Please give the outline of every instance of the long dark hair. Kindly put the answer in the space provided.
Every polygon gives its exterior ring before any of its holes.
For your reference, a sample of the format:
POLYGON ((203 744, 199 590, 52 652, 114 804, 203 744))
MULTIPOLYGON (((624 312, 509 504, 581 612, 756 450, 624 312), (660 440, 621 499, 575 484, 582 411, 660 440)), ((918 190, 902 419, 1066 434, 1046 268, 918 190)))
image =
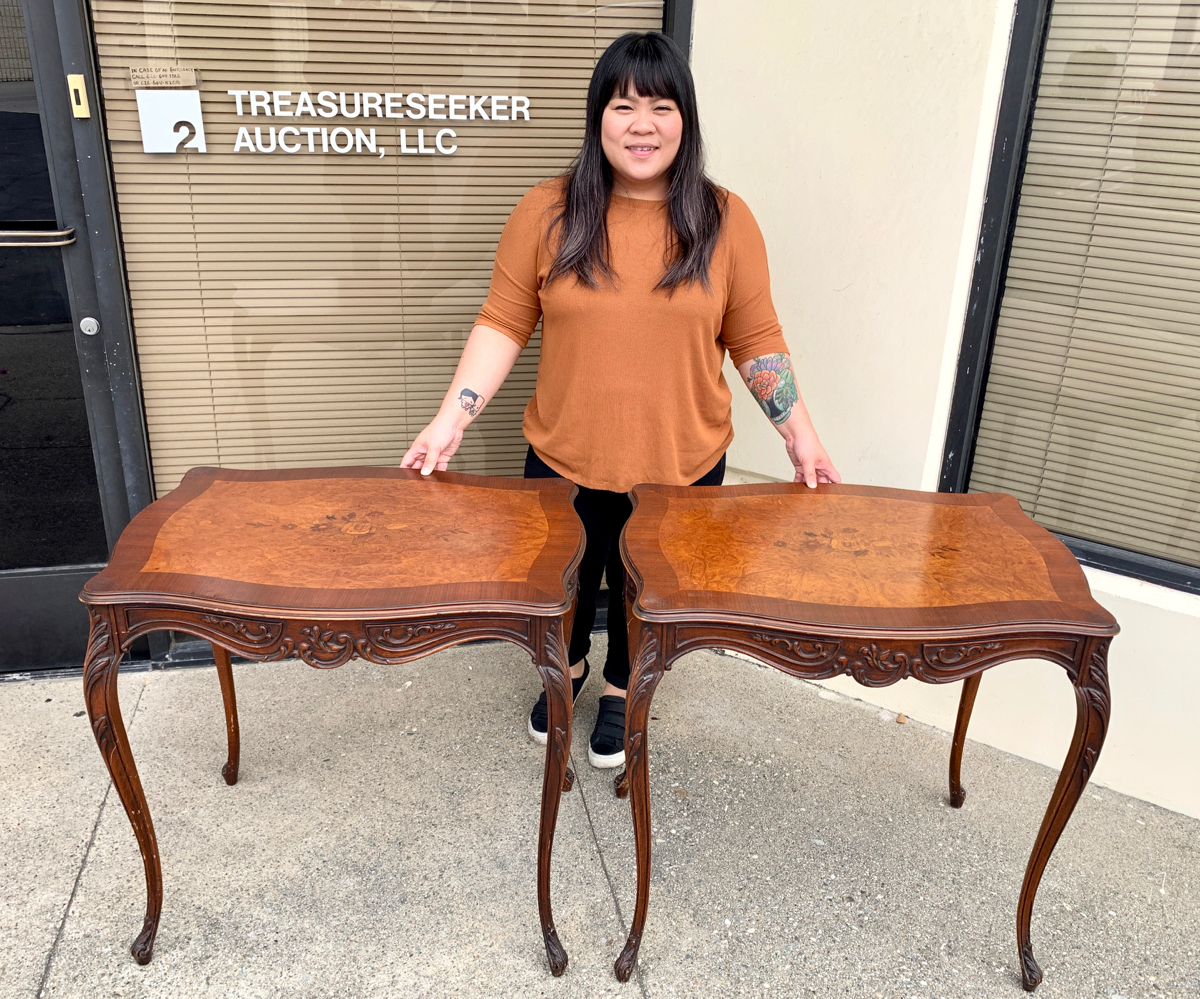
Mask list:
POLYGON ((597 287, 597 276, 611 280, 607 218, 614 176, 601 144, 601 119, 614 93, 672 99, 677 104, 683 121, 679 151, 668 172, 669 185, 668 206, 671 229, 667 268, 657 287, 671 292, 680 285, 698 282, 708 290, 710 264, 720 232, 725 206, 724 193, 706 176, 694 85, 688 64, 672 40, 660 32, 630 33, 618 37, 601 56, 591 77, 587 97, 585 132, 582 147, 566 176, 563 197, 550 228, 558 246, 547 280, 572 273, 588 287, 597 287))

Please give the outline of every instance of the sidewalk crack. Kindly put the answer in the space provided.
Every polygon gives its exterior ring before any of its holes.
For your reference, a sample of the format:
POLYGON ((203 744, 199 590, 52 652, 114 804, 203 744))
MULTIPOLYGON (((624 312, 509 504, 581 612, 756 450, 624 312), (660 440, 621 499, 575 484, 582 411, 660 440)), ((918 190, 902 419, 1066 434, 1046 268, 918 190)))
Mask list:
MULTIPOLYGON (((65 927, 85 869, 90 856, 113 784, 110 777, 106 787, 73 886, 66 904, 52 945, 48 953, 39 985, 35 994, 35 999, 42 999, 56 955, 64 933, 65 927)), ((144 680, 130 715, 130 720, 126 727, 128 732, 133 726, 146 685, 144 680)))
MULTIPOLYGON (((583 787, 583 782, 577 777, 574 785, 580 795, 588 825, 614 905, 622 935, 628 936, 628 926, 624 918, 614 882, 608 868, 602 848, 592 818, 583 787)), ((648 999, 648 993, 640 964, 635 964, 634 972, 639 989, 643 999, 648 999)), ((573 753, 570 760, 574 768, 573 753)), ((577 775, 581 772, 575 767, 577 775)))

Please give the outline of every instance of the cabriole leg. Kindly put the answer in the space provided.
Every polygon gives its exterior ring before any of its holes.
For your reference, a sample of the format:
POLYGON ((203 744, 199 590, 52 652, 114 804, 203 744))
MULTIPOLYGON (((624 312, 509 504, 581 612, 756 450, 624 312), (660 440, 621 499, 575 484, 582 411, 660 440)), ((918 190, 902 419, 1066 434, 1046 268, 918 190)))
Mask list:
POLYGON ((651 836, 647 746, 647 724, 653 695, 664 670, 663 652, 657 628, 639 621, 627 606, 631 650, 635 650, 627 695, 625 744, 626 752, 625 780, 630 792, 636 853, 637 881, 635 908, 627 941, 613 968, 620 982, 628 981, 636 964, 647 914, 651 863, 651 836))
POLYGON ((213 644, 212 648, 216 665, 223 700, 227 730, 228 750, 227 761, 223 766, 221 772, 227 784, 232 786, 237 783, 240 757, 240 738, 235 690, 230 653, 219 645, 213 644))
POLYGON ((953 808, 962 807, 967 793, 961 782, 961 763, 966 734, 982 675, 979 673, 968 677, 964 680, 953 738, 950 760, 949 782, 950 786, 950 802, 953 808))
POLYGON ((1077 704, 1077 723, 1072 743, 1035 842, 1027 867, 1019 898, 1017 918, 1017 938, 1023 985, 1026 991, 1034 991, 1042 979, 1042 972, 1033 954, 1030 936, 1031 913, 1038 886, 1049 859, 1091 775, 1104 741, 1110 714, 1110 695, 1107 674, 1107 652, 1110 639, 1106 637, 1081 641, 1082 654, 1075 664, 1075 689, 1077 704))
POLYGON ((565 622, 562 618, 540 622, 539 654, 537 664, 547 697, 548 730, 538 843, 538 874, 537 883, 539 914, 550 968, 554 976, 561 976, 567 967, 568 957, 557 935, 553 920, 550 895, 550 871, 553 842, 561 795, 570 773, 567 763, 570 750, 572 692, 565 635, 565 622))
POLYGON ((95 738, 118 795, 127 813, 139 845, 144 865, 147 889, 146 913, 142 930, 130 948, 137 963, 144 965, 150 961, 162 907, 162 886, 161 865, 154 829, 128 740, 120 709, 118 695, 118 666, 121 656, 114 614, 110 607, 89 607, 91 629, 84 667, 84 690, 86 706, 95 738))

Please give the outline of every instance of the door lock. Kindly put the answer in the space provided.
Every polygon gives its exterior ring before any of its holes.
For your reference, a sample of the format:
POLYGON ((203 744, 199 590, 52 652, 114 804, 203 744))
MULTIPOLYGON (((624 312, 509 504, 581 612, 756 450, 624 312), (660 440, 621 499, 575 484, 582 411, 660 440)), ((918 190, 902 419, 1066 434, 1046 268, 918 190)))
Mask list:
POLYGON ((100 323, 94 318, 90 317, 86 317, 80 321, 79 327, 82 333, 89 336, 94 336, 100 331, 100 323))
POLYGON ((90 111, 88 101, 86 82, 83 74, 68 74, 67 79, 71 105, 73 116, 77 118, 90 118, 90 111))

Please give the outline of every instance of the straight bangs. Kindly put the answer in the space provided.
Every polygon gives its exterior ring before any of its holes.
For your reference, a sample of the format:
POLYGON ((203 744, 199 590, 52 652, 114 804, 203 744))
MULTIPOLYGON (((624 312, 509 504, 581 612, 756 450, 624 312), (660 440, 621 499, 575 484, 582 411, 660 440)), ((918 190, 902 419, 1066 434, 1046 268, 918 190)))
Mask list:
POLYGON ((612 280, 606 219, 613 186, 612 170, 602 149, 601 127, 604 111, 613 95, 671 99, 678 106, 682 123, 681 145, 668 173, 668 213, 671 224, 666 269, 657 287, 669 293, 682 284, 698 283, 710 290, 709 269, 724 217, 725 197, 706 175, 694 85, 689 66, 674 42, 660 32, 629 33, 616 39, 602 55, 589 82, 583 144, 566 177, 562 198, 550 228, 558 249, 547 280, 572 273, 588 287, 596 287, 600 278, 612 280))
POLYGON ((621 66, 614 68, 612 87, 605 87, 606 81, 599 81, 598 89, 602 92, 607 91, 610 100, 614 94, 624 98, 633 96, 674 100, 678 105, 681 101, 681 93, 684 89, 669 71, 669 67, 660 60, 648 59, 644 53, 631 53, 621 66))

